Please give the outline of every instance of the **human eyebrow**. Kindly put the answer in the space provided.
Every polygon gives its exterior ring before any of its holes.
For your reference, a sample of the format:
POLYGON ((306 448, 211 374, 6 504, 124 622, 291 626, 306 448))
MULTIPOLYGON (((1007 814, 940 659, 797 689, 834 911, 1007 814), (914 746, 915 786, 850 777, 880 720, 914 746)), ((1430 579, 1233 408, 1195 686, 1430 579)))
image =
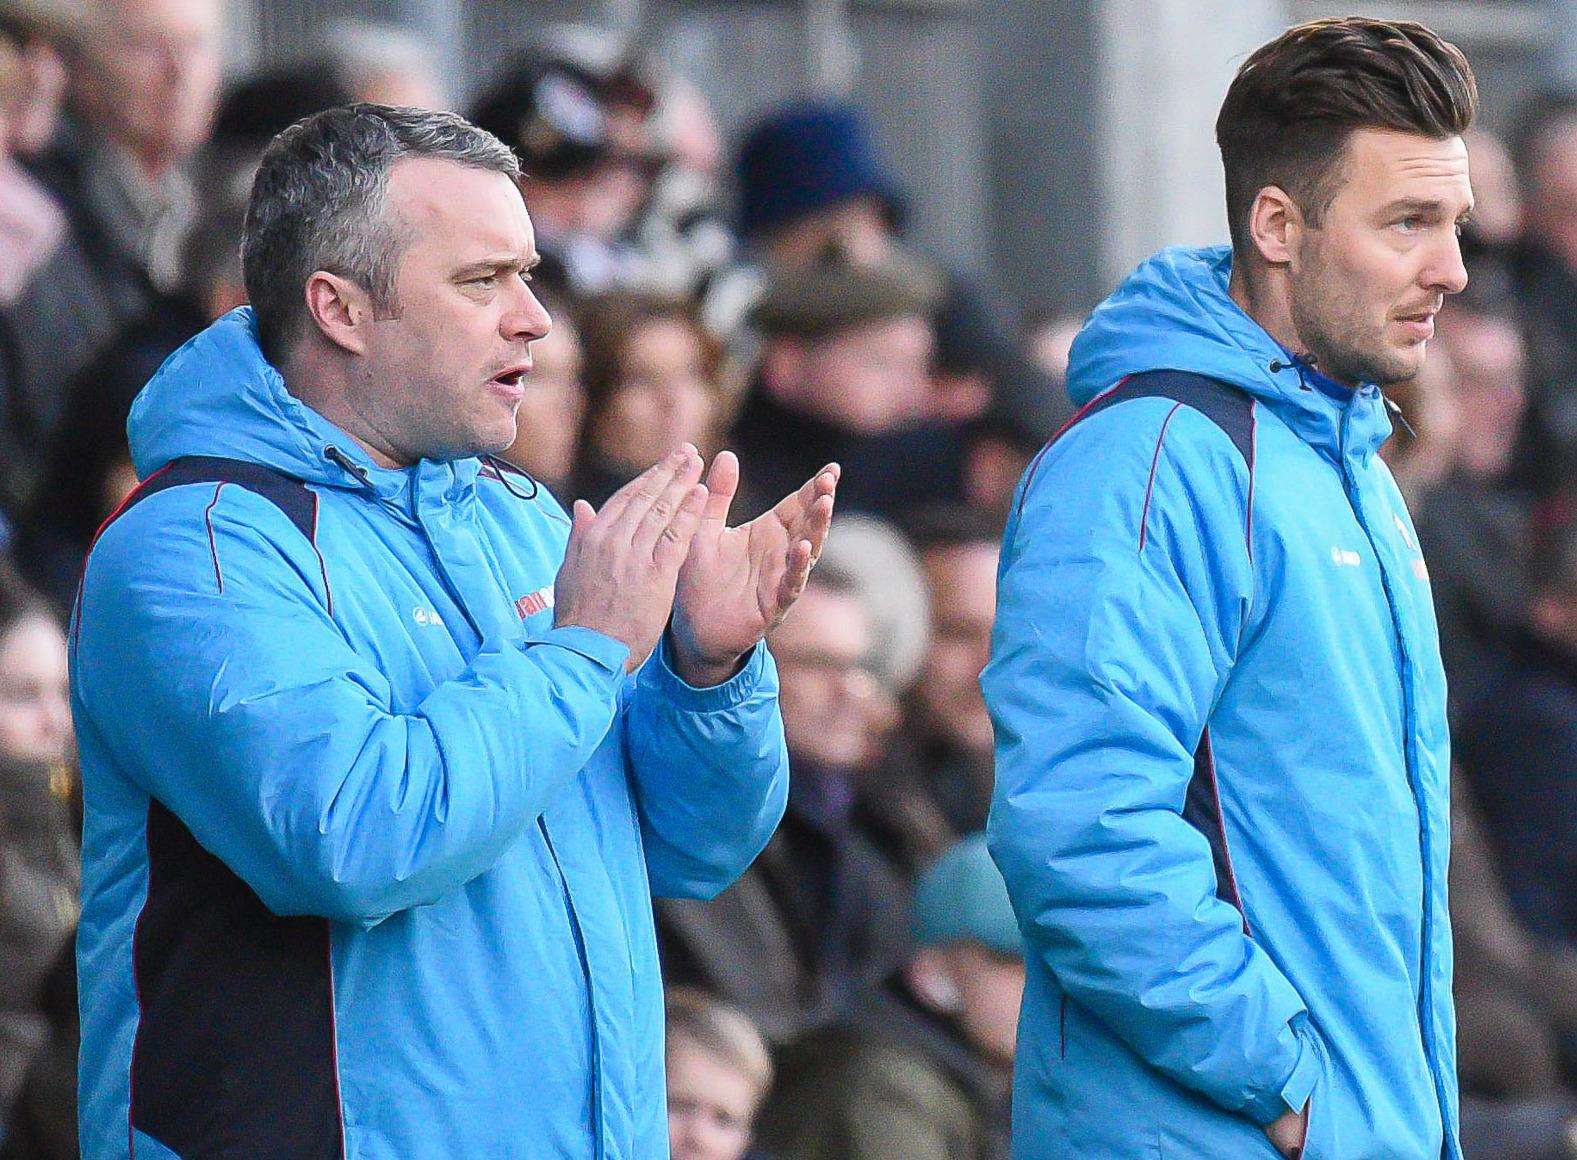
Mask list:
POLYGON ((461 267, 453 276, 455 282, 464 282, 486 277, 528 272, 541 263, 541 254, 534 253, 526 257, 512 256, 498 256, 485 259, 461 267))
POLYGON ((1444 204, 1438 200, 1405 198, 1387 204, 1382 210, 1382 216, 1392 218, 1412 216, 1435 217, 1443 216, 1444 204))

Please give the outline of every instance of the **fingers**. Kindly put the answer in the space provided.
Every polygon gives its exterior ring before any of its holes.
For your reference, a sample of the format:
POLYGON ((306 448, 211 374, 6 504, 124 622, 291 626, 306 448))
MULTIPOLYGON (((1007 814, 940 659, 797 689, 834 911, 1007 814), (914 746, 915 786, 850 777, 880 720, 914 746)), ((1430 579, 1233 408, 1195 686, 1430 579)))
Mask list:
POLYGON ((727 517, 739 484, 739 464, 736 455, 729 451, 722 451, 716 455, 707 474, 706 483, 710 496, 703 517, 708 523, 715 522, 726 526, 727 517))
POLYGON ((834 506, 834 497, 830 494, 822 494, 812 505, 802 525, 802 532, 810 546, 809 564, 812 568, 819 559, 830 528, 834 506))
POLYGON ((612 526, 634 508, 633 519, 638 521, 662 493, 689 458, 697 455, 696 448, 686 443, 659 461, 615 492, 605 503, 598 515, 600 521, 606 526, 612 526))
POLYGON ((710 500, 708 487, 695 483, 683 496, 674 517, 659 534, 653 552, 654 559, 660 567, 677 570, 684 562, 710 500))
POLYGON ((630 542, 640 550, 650 554, 677 516, 691 489, 697 486, 702 466, 700 455, 687 444, 688 453, 668 480, 660 493, 641 512, 639 492, 620 517, 620 525, 634 525, 630 530, 630 542))
POLYGON ((826 466, 796 491, 779 502, 774 509, 774 513, 788 527, 793 528, 796 521, 802 518, 820 496, 834 495, 841 472, 841 467, 834 463, 826 466))
POLYGON ((777 597, 777 620, 781 618, 804 591, 813 563, 813 548, 811 541, 802 539, 792 544, 787 552, 785 572, 780 582, 777 597))
POLYGON ((571 529, 566 554, 577 549, 596 517, 595 511, 591 504, 583 499, 576 499, 572 506, 572 513, 571 529))

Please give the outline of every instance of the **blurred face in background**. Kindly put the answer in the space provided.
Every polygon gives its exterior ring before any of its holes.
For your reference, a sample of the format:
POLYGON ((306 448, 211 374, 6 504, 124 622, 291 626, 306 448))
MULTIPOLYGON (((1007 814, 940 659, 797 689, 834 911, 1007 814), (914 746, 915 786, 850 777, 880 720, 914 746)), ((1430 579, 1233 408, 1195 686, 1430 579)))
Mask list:
POLYGON ((523 381, 524 395, 516 415, 517 439, 504 456, 511 463, 552 487, 568 481, 575 462, 586 401, 581 378, 581 350, 578 332, 566 313, 558 312, 548 334, 530 344, 533 368, 523 381))
POLYGON ((872 628, 864 607, 853 593, 837 591, 812 582, 769 640, 780 675, 780 703, 788 749, 793 757, 834 769, 856 769, 865 763, 872 749, 874 717, 868 706, 878 691, 877 681, 867 666, 872 643, 872 628))
POLYGON ((1526 230, 1529 237, 1563 260, 1568 268, 1577 272, 1577 117, 1567 117, 1544 130, 1535 142, 1532 161, 1529 167, 1525 208, 1526 230))
POLYGON ((679 318, 653 318, 637 325, 626 338, 620 360, 621 379, 591 423, 590 438, 596 452, 607 461, 643 469, 687 441, 704 448, 712 443, 719 414, 719 389, 710 376, 702 338, 693 324, 679 318))
POLYGON ((953 746, 975 755, 989 756, 993 747, 993 731, 977 678, 989 659, 994 614, 998 549, 992 542, 940 545, 921 553, 932 607, 932 632, 915 695, 930 731, 953 746))
POLYGON ((1341 160, 1343 175, 1337 192, 1313 225, 1307 213, 1289 214, 1283 259, 1293 327, 1323 373, 1347 385, 1368 382, 1386 385, 1414 378, 1424 364, 1426 343, 1434 336, 1434 317, 1444 299, 1467 284, 1458 239, 1459 224, 1473 207, 1466 145, 1459 136, 1440 141, 1418 134, 1362 129, 1352 132, 1341 160))
POLYGON ((754 1117, 762 1093, 750 1076, 683 1038, 674 1038, 667 1046, 667 1081, 670 1147, 672 1160, 739 1160, 750 1144, 754 1117))
POLYGON ((890 433, 925 420, 933 411, 930 372, 935 340, 930 322, 922 317, 906 316, 867 323, 808 340, 781 336, 770 339, 763 354, 763 367, 769 391, 794 409, 853 433, 875 435, 890 433))
POLYGON ((26 766, 44 769, 68 760, 72 747, 72 729, 69 704, 66 645, 63 634, 53 621, 41 614, 28 614, 0 634, 0 761, 11 766, 26 766))
POLYGON ((1021 956, 1007 954, 973 941, 958 941, 939 946, 920 947, 905 971, 911 987, 926 1005, 952 1019, 969 1044, 999 1069, 1012 1070, 1018 1021, 1025 979, 1025 966, 1021 956))
POLYGON ((221 55, 221 11, 218 0, 99 0, 100 21, 88 32, 72 77, 76 97, 89 118, 152 173, 183 162, 206 140, 212 124, 219 90, 221 55))
POLYGON ((1486 130, 1473 128, 1464 137, 1469 157, 1472 189, 1475 201, 1471 228, 1481 240, 1491 245, 1506 246, 1514 243, 1521 228, 1522 207, 1515 168, 1506 147, 1498 137, 1486 130))
POLYGON ((1524 365, 1525 350, 1520 330, 1507 318, 1451 310, 1449 305, 1443 315, 1440 343, 1455 372, 1454 387, 1459 420, 1456 432, 1458 466, 1470 475, 1493 479, 1504 475, 1509 468, 1525 410, 1524 365))
POLYGON ((57 45, 46 36, 35 36, 17 45, 16 75, 4 103, 0 156, 8 154, 30 157, 42 151, 51 141, 56 129, 66 89, 67 75, 64 59, 57 45))

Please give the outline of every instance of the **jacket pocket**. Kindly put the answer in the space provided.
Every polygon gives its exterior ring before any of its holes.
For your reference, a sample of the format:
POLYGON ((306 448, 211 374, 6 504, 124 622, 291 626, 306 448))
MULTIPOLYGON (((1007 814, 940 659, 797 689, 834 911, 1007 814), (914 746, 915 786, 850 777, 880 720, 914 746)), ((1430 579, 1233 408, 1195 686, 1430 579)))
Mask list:
POLYGON ((1334 1128, 1334 1110, 1332 1106, 1334 1097, 1331 1062, 1321 1035, 1312 1020, 1306 1024, 1304 1034, 1314 1050, 1318 1064, 1315 1081, 1308 1100, 1306 1128, 1303 1148, 1300 1155, 1301 1160, 1339 1160, 1334 1128))

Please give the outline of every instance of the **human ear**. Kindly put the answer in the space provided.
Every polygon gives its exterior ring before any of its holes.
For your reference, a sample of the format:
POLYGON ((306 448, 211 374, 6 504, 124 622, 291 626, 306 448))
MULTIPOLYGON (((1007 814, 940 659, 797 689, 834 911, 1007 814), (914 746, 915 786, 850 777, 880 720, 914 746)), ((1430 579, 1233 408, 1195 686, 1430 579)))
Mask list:
POLYGON ((1249 233, 1261 257, 1270 265, 1287 265, 1296 259, 1305 226, 1303 214, 1291 196, 1278 186, 1264 186, 1256 196, 1249 213, 1249 233))
POLYGON ((305 286, 305 300, 309 315, 321 334, 333 344, 353 354, 365 354, 367 326, 373 318, 370 301, 363 288, 341 276, 320 270, 309 276, 305 286))

